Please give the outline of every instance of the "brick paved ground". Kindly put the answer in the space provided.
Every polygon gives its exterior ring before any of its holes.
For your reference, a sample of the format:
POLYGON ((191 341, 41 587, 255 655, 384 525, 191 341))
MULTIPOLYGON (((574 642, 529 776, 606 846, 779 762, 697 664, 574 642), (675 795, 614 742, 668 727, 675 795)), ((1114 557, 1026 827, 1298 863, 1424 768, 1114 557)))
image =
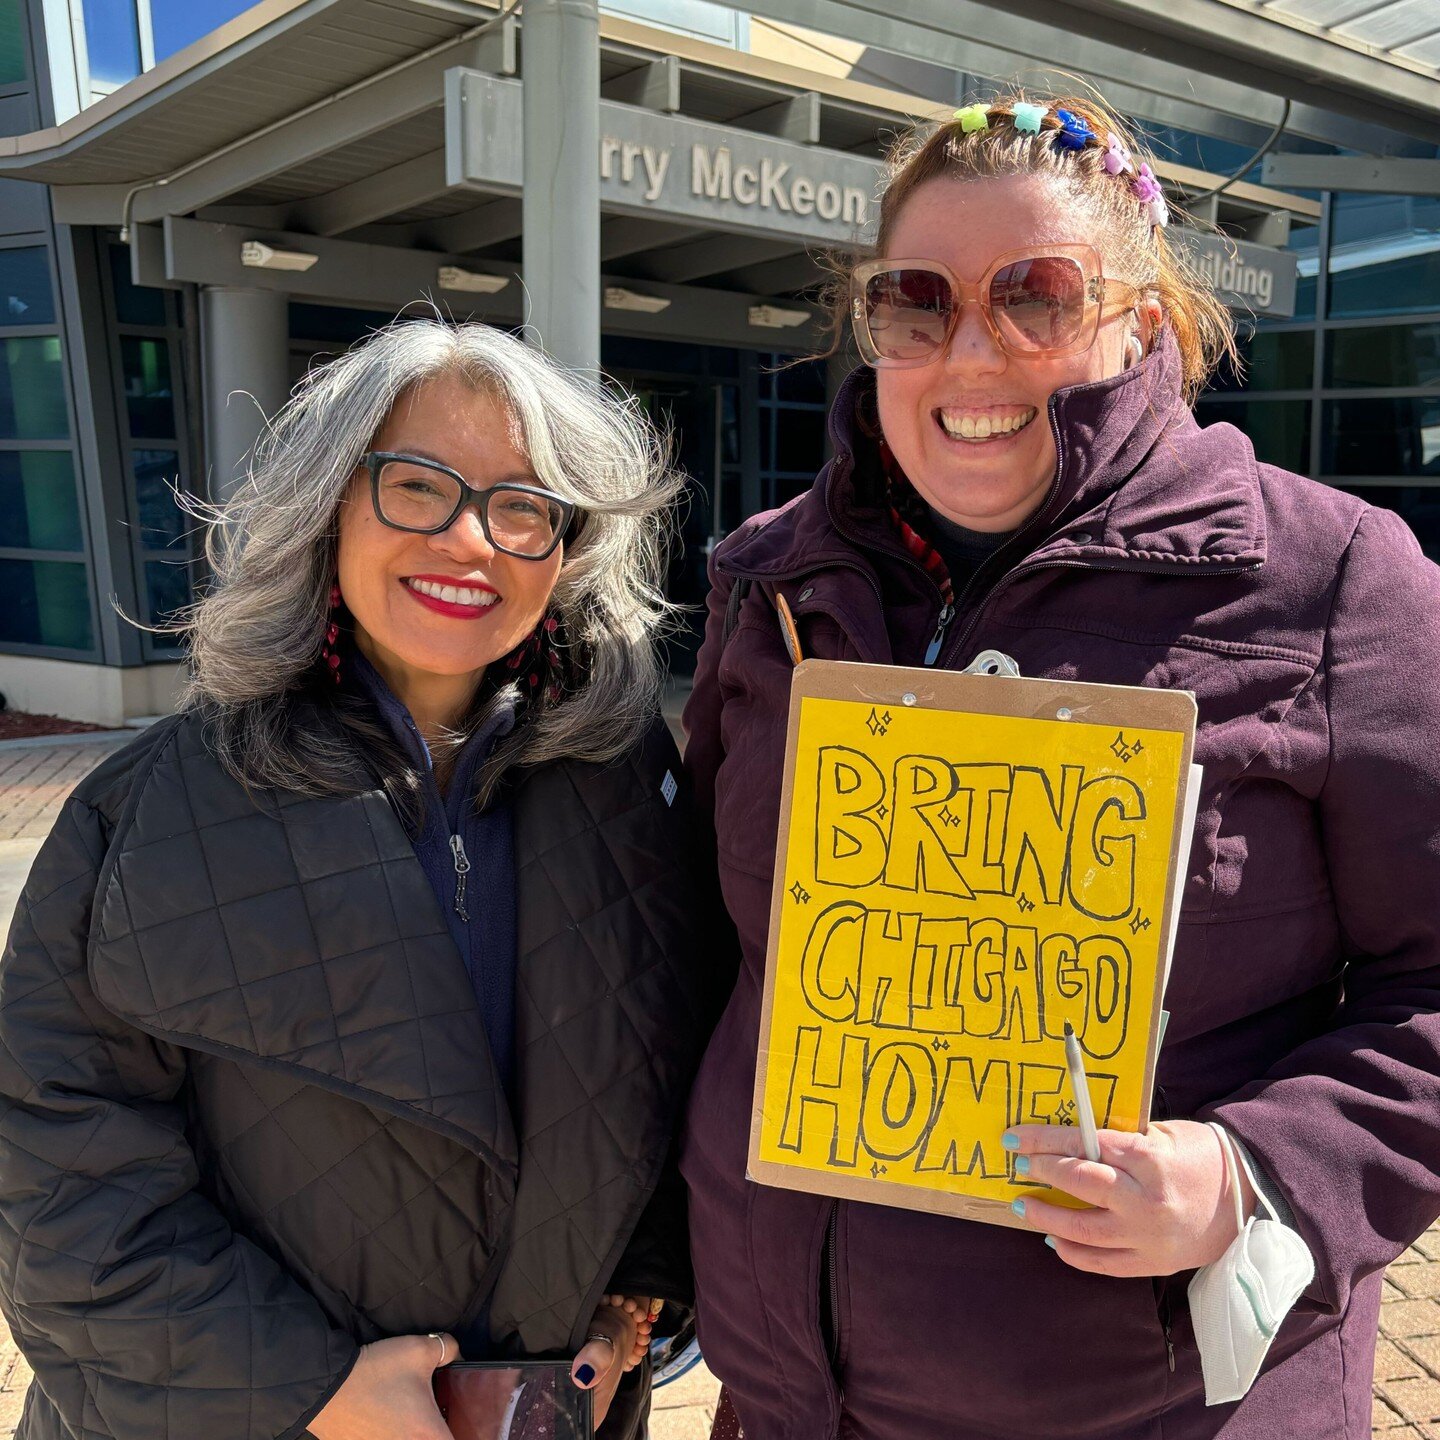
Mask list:
MULTIPOLYGON (((70 745, 0 747, 0 841, 42 839, 48 832, 71 789, 121 741, 109 738, 94 742, 87 741, 70 745)), ((121 739, 132 739, 134 734, 124 734, 121 739)))
MULTIPOLYGON (((1387 1275, 1376 1359, 1372 1440, 1440 1440, 1440 1228, 1436 1226, 1391 1267, 1387 1275)), ((45 835, 70 789, 113 748, 113 740, 102 743, 22 749, 0 748, 0 911, 0 929, 8 929, 8 907, 39 840, 45 835)), ((714 1409, 717 1384, 702 1366, 682 1380, 656 1391, 653 1440, 707 1440, 714 1409)), ((30 1372, 6 1336, 0 1331, 0 1440, 11 1440, 30 1372)))

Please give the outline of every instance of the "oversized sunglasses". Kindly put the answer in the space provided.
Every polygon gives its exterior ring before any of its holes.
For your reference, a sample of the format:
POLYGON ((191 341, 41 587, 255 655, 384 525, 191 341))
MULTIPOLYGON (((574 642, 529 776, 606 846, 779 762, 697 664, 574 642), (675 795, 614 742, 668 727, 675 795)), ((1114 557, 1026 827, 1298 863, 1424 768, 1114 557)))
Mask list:
POLYGON ((392 452, 368 452, 360 458, 370 475, 373 507, 377 519, 391 528, 424 534, 440 533, 449 527, 468 503, 475 505, 486 541, 496 550, 523 559, 544 560, 557 548, 576 511, 573 503, 540 487, 507 482, 482 489, 471 487, 458 472, 426 458, 392 452))
POLYGON ((975 286, 963 283, 941 262, 919 259, 877 259, 860 264, 851 275, 851 316, 856 341, 866 363, 879 368, 901 368, 925 365, 948 351, 965 305, 975 301, 995 342, 1005 353, 1020 357, 1068 355, 1083 352, 1095 342, 1107 300, 1122 294, 1127 308, 1139 293, 1134 287, 1103 277, 1099 253, 1087 244, 1067 244, 1007 253, 999 257, 975 286))

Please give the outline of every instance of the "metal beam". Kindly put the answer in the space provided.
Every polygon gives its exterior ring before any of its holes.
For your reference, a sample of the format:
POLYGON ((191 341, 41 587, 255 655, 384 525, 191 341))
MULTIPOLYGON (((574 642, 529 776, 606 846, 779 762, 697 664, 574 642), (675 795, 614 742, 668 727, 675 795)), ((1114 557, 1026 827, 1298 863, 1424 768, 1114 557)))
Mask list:
MULTIPOLYGON (((455 297, 438 286, 438 270, 448 264, 513 277, 516 268, 476 262, 463 256, 319 237, 284 231, 264 231, 168 216, 164 222, 165 280, 275 291, 299 297, 398 309, 413 302, 455 297), (278 249, 296 250, 318 256, 316 263, 304 272, 245 267, 241 262, 241 243, 256 238, 278 249)), ((501 294, 502 298, 521 289, 514 282, 501 294)))
POLYGON ((602 219, 601 244, 601 262, 617 260, 662 246, 682 242, 706 234, 703 229, 669 224, 657 218, 616 216, 602 219))
POLYGON ((821 100, 817 92, 805 92, 785 99, 735 119, 731 123, 745 129, 808 145, 818 145, 820 138, 821 100))
MULTIPOLYGON (((278 232, 261 232, 181 218, 165 220, 165 282, 239 286, 293 296, 391 310, 437 304, 448 312, 513 326, 521 321, 526 288, 517 279, 493 296, 439 290, 436 278, 439 266, 453 263, 492 274, 518 276, 515 267, 399 247, 278 232), (310 251, 319 257, 312 269, 302 272, 244 268, 239 260, 242 241, 260 237, 277 247, 310 251)), ((770 297, 764 292, 741 292, 646 282, 646 292, 671 302, 657 314, 615 310, 604 311, 605 332, 754 348, 762 351, 775 350, 777 335, 784 335, 787 344, 802 348, 815 340, 815 332, 802 329, 779 332, 749 325, 748 309, 770 297)), ((627 285, 627 277, 602 275, 598 285, 627 285)))
MULTIPOLYGON (((1031 52, 1075 55, 1075 35, 1103 42, 1138 58, 1141 53, 1193 72, 1198 70, 1265 93, 1286 96, 1372 124, 1390 127, 1430 143, 1440 143, 1440 85, 1420 68, 1303 28, 1272 11, 1253 11, 1212 0, 1026 0, 1025 25, 1047 26, 1068 40, 1067 47, 1051 49, 1043 32, 1033 35, 1031 52)), ((971 35, 986 37, 1007 19, 1015 23, 1013 0, 909 0, 900 19, 891 0, 746 0, 750 12, 848 38, 879 49, 964 70, 974 70, 971 35)))
POLYGON ((678 58, 673 55, 666 55, 657 59, 645 62, 604 82, 600 92, 603 98, 665 113, 677 113, 681 106, 681 67, 678 58))
POLYGON ((442 147, 329 192, 290 206, 285 228, 326 236, 337 235, 430 201, 446 191, 446 152, 442 147))
POLYGON ((826 277, 825 271, 814 255, 807 252, 738 269, 730 277, 739 286, 748 291, 769 296, 788 296, 817 287, 826 277))
POLYGON ((1379 158, 1364 156, 1315 156, 1286 154, 1269 156, 1262 162, 1264 183, 1298 188, 1367 193, 1386 193, 1419 196, 1440 196, 1440 159, 1379 158))
POLYGON ((459 254, 466 254, 521 237, 523 228, 521 203, 515 199, 503 198, 489 201, 461 213, 420 223, 413 227, 415 240, 436 249, 459 254))
POLYGON ((671 283, 685 283, 793 253, 797 247, 795 239, 769 239, 729 235, 717 235, 661 252, 636 263, 632 268, 644 277, 671 283))

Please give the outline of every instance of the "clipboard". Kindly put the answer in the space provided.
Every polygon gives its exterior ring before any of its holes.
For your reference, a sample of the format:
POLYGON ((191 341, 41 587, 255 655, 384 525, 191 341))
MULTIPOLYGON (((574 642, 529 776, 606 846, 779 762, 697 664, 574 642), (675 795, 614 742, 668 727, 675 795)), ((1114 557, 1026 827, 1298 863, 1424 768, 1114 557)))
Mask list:
POLYGON ((1007 656, 985 651, 965 673, 801 659, 793 675, 748 1171, 760 1183, 1005 1224, 1020 1224, 1009 1204, 1039 1188, 1017 1176, 998 1135, 1014 1123, 1074 1123, 1063 1052, 1063 1022, 1069 1018, 1082 1040, 1094 1109, 1101 1127, 1144 1130, 1149 1115, 1162 1012, 1200 781, 1193 759, 1196 705, 1188 692, 1025 678, 1007 656))

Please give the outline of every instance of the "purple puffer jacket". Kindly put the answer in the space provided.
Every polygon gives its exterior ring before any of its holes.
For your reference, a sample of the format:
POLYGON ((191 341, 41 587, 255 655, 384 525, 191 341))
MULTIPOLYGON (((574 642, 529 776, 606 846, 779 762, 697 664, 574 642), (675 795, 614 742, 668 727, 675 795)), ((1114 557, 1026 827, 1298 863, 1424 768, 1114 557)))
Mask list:
POLYGON ((1180 397, 1178 355, 1170 342, 1121 377, 1056 393, 1050 407, 1060 460, 1053 492, 1033 523, 986 568, 945 635, 937 663, 960 669, 983 647, 1010 653, 1028 675, 1189 690, 1197 695, 1204 784, 1167 1004, 1172 1016, 1158 1066, 1157 1115, 1222 1119, 1283 1191, 1316 1261, 1317 1280, 1280 1330, 1263 1373, 1243 1402, 1206 1409, 1183 1275, 1153 1281, 1092 1276, 1067 1267, 1034 1233, 764 1187, 744 1178, 791 669, 771 600, 786 595, 808 655, 918 666, 937 628, 940 594, 897 540, 875 498, 873 449, 852 422, 862 371, 842 389, 831 423, 837 455, 805 496, 749 522, 715 551, 708 631, 686 717, 688 766, 713 808, 723 889, 743 947, 742 975, 694 1087, 685 1152, 703 1353, 732 1394, 749 1440, 1037 1437, 1041 1440, 1369 1440, 1371 1379, 1383 1270, 1440 1212, 1440 576, 1396 515, 1256 461, 1247 438, 1226 424, 1200 429, 1180 397), (739 578, 745 586, 726 638, 726 608, 739 578))

